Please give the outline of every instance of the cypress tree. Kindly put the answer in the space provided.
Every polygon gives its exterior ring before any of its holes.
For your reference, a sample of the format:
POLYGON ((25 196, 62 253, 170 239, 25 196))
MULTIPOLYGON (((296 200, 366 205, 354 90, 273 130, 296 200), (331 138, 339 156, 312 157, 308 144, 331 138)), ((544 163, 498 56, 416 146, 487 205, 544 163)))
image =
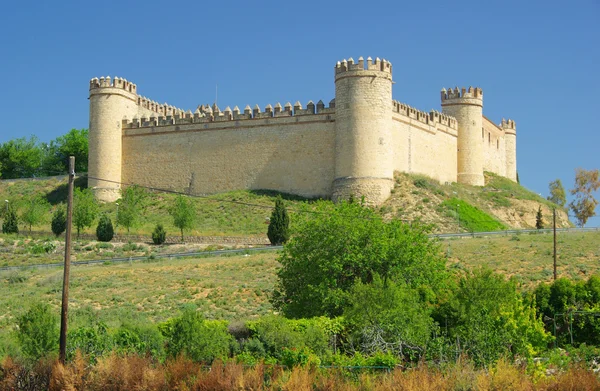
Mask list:
POLYGON ((6 210, 4 221, 2 225, 2 231, 4 234, 8 234, 12 233, 19 234, 18 223, 18 219, 17 214, 13 205, 13 203, 9 203, 7 207, 7 212, 6 210))
POLYGON ((66 215, 64 207, 60 206, 62 207, 57 208, 53 215, 51 223, 51 227, 52 231, 57 237, 63 233, 66 229, 66 215))
POLYGON ((114 231, 112 223, 108 215, 104 214, 101 217, 97 226, 96 235, 98 240, 104 242, 108 242, 112 239, 114 235, 114 231))
POLYGON ((274 208, 272 212, 268 229, 267 235, 272 245, 280 245, 286 242, 289 238, 289 216, 280 195, 276 200, 274 208))
POLYGON ((542 211, 541 208, 541 206, 540 205, 537 213, 536 216, 536 229, 542 229, 544 228, 542 211))

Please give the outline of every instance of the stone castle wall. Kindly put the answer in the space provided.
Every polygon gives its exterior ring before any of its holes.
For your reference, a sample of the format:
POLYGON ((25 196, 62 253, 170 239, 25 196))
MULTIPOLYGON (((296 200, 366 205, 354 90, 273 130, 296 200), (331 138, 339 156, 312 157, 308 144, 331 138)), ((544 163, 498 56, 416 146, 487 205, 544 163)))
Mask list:
POLYGON ((331 114, 314 114, 274 118, 263 118, 202 123, 186 123, 125 129, 123 137, 123 182, 165 189, 189 192, 193 194, 207 194, 242 189, 270 189, 310 197, 330 197, 332 189, 334 160, 334 122, 331 114))
POLYGON ((200 106, 193 113, 137 95, 137 85, 120 78, 95 78, 90 81, 90 134, 89 183, 98 198, 104 201, 115 201, 119 196, 121 184, 133 184, 194 194, 208 194, 243 189, 267 189, 309 197, 345 198, 351 195, 366 197, 369 204, 380 204, 390 195, 394 171, 424 174, 443 182, 460 182, 482 186, 484 170, 516 180, 516 126, 513 120, 503 120, 498 126, 482 115, 483 94, 480 88, 442 90, 442 112, 424 112, 392 99, 392 66, 387 60, 344 60, 335 66, 336 97, 327 106, 320 100, 316 105, 311 101, 304 108, 300 103, 253 108, 220 110, 217 106, 200 106))

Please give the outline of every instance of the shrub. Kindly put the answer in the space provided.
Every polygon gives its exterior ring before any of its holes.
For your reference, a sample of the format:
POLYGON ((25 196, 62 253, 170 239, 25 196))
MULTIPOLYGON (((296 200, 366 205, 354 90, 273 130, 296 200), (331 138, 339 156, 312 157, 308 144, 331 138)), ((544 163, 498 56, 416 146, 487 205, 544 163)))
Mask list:
POLYGON ((96 235, 98 240, 104 242, 108 242, 112 239, 114 235, 114 231, 112 223, 108 215, 104 214, 101 217, 98 223, 96 231, 96 235))
POLYGON ((53 215, 51 223, 51 227, 52 231, 57 237, 63 233, 66 229, 66 215, 65 211, 63 207, 58 207, 53 215))
POLYGON ((17 319, 18 328, 17 338, 23 353, 30 358, 36 360, 56 350, 58 339, 58 332, 57 321, 50 306, 47 304, 36 303, 26 312, 17 319))
POLYGON ((276 199, 275 207, 272 212, 268 229, 267 235, 272 245, 280 245, 288 241, 289 237, 289 217, 286 209, 283 203, 281 196, 276 199))
POLYGON ((18 234, 19 231, 18 226, 18 219, 17 214, 13 205, 13 203, 8 203, 7 208, 2 226, 2 232, 5 234, 9 234, 13 233, 18 234))
POLYGON ((167 354, 171 357, 176 357, 183 353, 193 360, 199 362, 211 362, 218 357, 222 359, 228 357, 234 342, 233 337, 228 333, 226 323, 221 321, 207 321, 203 319, 202 315, 195 310, 191 309, 186 309, 180 317, 172 319, 162 324, 159 328, 167 341, 167 354))
POLYGON ((154 244, 159 245, 163 244, 166 240, 166 232, 162 224, 157 224, 154 229, 152 233, 152 239, 154 244))

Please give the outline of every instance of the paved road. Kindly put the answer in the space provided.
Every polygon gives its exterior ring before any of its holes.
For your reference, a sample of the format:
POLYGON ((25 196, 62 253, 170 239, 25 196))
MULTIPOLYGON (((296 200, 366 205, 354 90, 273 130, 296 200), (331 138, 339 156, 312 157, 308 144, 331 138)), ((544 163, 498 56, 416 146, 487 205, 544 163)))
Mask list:
MULTIPOLYGON (((266 246, 264 247, 258 247, 237 249, 206 251, 166 254, 158 254, 150 256, 138 256, 102 259, 97 260, 75 261, 71 262, 71 266, 111 263, 121 263, 146 260, 169 258, 174 258, 208 256, 216 256, 228 254, 247 254, 255 252, 281 250, 284 246, 266 246)), ((530 233, 551 233, 553 229, 544 229, 540 230, 534 229, 526 229, 522 230, 511 230, 484 232, 433 234, 428 236, 442 239, 457 238, 465 238, 489 236, 503 236, 530 233)), ((0 271, 29 269, 36 268, 48 268, 63 267, 63 262, 57 263, 39 264, 20 266, 12 266, 0 267, 0 271)), ((600 231, 600 227, 592 227, 590 228, 563 228, 557 229, 557 232, 583 232, 600 231)))

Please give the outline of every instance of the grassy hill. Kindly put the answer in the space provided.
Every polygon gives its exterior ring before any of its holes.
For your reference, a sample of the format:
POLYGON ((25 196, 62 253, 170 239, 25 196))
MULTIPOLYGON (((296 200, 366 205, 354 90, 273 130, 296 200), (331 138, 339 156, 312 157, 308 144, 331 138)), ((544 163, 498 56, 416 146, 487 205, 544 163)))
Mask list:
MULTIPOLYGON (((390 198, 378 210, 387 218, 403 219, 410 222, 417 221, 433 224, 435 232, 479 231, 499 230, 509 228, 530 228, 535 226, 535 214, 541 205, 546 222, 550 222, 552 204, 540 196, 505 178, 486 172, 486 187, 477 187, 453 183, 444 185, 424 176, 398 173, 395 178, 395 185, 390 198)), ((265 221, 270 215, 277 193, 269 191, 235 191, 226 193, 194 198, 199 218, 191 235, 264 235, 266 231, 265 221)), ((66 177, 37 180, 0 181, 0 199, 5 199, 18 204, 28 197, 34 195, 43 195, 52 206, 66 200, 67 192, 66 177)), ((171 235, 176 235, 177 230, 173 226, 167 211, 175 196, 171 193, 149 193, 142 224, 132 229, 131 233, 149 235, 157 223, 162 223, 171 235)), ((293 215, 299 204, 310 200, 297 196, 282 194, 290 211, 293 215)), ((101 205, 101 213, 108 213, 114 220, 118 207, 114 202, 101 205)), ((558 210, 558 225, 562 227, 571 226, 565 211, 558 210)), ((86 178, 77 178, 75 186, 86 187, 86 178)), ((49 222, 33 229, 49 231, 49 222)), ((95 226, 87 232, 94 233, 95 226)), ((51 210, 46 217, 50 220, 51 210)), ((26 232, 23 226, 20 231, 26 232)))
MULTIPOLYGON (((171 259, 149 259, 144 261, 72 267, 70 293, 71 301, 70 314, 73 327, 101 320, 111 326, 126 322, 160 321, 177 315, 186 306, 196 306, 209 318, 234 320, 251 318, 273 312, 268 298, 276 279, 276 271, 279 266, 275 251, 232 256, 171 259)), ((447 256, 449 267, 460 272, 483 266, 517 278, 526 287, 552 279, 552 234, 523 234, 510 236, 499 236, 441 241, 441 250, 447 256)), ((61 297, 62 271, 59 267, 0 272, 0 307, 4 309, 0 317, 0 340, 14 328, 14 317, 35 301, 49 302, 58 309, 61 297)), ((558 275, 578 279, 600 272, 600 232, 560 233, 558 237, 559 252, 558 275)), ((76 257, 87 247, 96 248, 95 242, 77 242, 76 257)), ((99 257, 103 254, 91 250, 90 255, 99 257)), ((0 242, 6 242, 6 238, 0 237, 0 242)))

